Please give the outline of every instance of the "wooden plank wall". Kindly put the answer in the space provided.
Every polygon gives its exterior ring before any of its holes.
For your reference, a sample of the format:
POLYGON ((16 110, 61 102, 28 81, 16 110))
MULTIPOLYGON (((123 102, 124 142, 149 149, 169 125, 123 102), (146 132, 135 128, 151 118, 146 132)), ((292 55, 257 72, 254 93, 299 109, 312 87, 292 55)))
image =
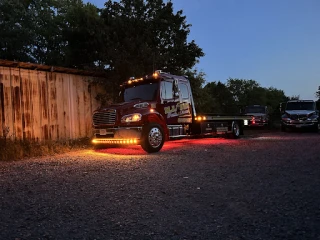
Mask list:
POLYGON ((91 115, 94 110, 99 107, 100 103, 95 98, 98 94, 104 91, 98 86, 90 84, 94 77, 63 73, 42 71, 18 68, 0 66, 0 137, 6 137, 12 139, 22 139, 38 141, 55 140, 66 140, 83 138, 92 136, 91 115))

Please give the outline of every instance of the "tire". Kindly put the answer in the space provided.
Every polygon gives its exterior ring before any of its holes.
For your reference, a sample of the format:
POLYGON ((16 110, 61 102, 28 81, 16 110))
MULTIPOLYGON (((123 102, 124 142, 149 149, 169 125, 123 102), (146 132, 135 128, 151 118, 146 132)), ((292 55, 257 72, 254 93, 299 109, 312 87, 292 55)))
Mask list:
POLYGON ((231 134, 231 138, 235 138, 233 139, 239 138, 241 131, 241 129, 238 121, 234 121, 232 122, 231 131, 232 131, 231 134))
POLYGON ((165 137, 164 132, 162 128, 159 124, 152 123, 145 126, 144 127, 142 133, 141 144, 141 148, 142 146, 143 150, 149 153, 154 153, 160 151, 164 143, 165 137))
POLYGON ((282 123, 281 125, 281 130, 282 132, 286 132, 286 128, 282 123))

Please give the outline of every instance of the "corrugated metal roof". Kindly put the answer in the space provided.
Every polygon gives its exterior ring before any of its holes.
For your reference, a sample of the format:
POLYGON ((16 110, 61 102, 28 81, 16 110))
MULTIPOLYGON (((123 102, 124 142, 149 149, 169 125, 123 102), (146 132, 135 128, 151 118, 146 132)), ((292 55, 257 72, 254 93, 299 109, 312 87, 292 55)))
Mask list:
POLYGON ((0 59, 0 66, 11 67, 19 68, 36 70, 47 71, 65 73, 72 74, 89 76, 98 77, 105 77, 107 76, 106 72, 100 71, 90 71, 75 69, 71 68, 67 68, 55 66, 42 65, 40 64, 21 62, 5 60, 0 59))

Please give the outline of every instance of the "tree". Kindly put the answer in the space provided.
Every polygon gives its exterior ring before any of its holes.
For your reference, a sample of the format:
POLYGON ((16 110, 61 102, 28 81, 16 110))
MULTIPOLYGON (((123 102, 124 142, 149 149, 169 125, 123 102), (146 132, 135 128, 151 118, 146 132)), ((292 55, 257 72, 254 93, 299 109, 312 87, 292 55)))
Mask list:
POLYGON ((258 82, 254 80, 236 79, 229 78, 226 85, 233 96, 235 101, 237 105, 242 106, 251 105, 256 104, 265 105, 266 99, 265 91, 264 88, 262 88, 258 82))
POLYGON ((91 4, 85 4, 80 0, 26 0, 22 1, 18 0, 4 0, 0 2, 0 26, 2 30, 0 33, 0 58, 11 60, 31 62, 41 64, 90 69, 95 69, 100 66, 104 55, 104 32, 105 26, 100 15, 99 9, 91 4))
POLYGON ((299 100, 300 99, 300 95, 293 95, 289 97, 288 96, 288 100, 299 100))
POLYGON ((201 110, 206 96, 204 94, 203 90, 203 86, 205 83, 205 74, 201 71, 199 72, 195 69, 191 70, 186 70, 181 74, 188 78, 190 82, 193 97, 197 111, 201 110))
POLYGON ((31 50, 35 37, 33 29, 34 29, 34 23, 32 20, 32 14, 28 6, 28 1, 12 0, 1 0, 0 3, 0 58, 9 60, 14 61, 26 61, 24 62, 34 61, 31 55, 31 50))
POLYGON ((318 101, 320 101, 320 87, 319 85, 318 90, 316 93, 316 97, 318 98, 318 101))
POLYGON ((239 111, 238 107, 235 102, 233 95, 225 85, 219 81, 217 82, 211 82, 207 84, 204 88, 205 93, 206 92, 207 96, 207 100, 204 107, 204 112, 218 113, 227 114, 235 114, 239 113, 239 111))
POLYGON ((32 46, 31 51, 32 56, 36 63, 42 64, 64 66, 65 51, 65 47, 68 43, 63 41, 63 37, 62 33, 66 26, 65 19, 61 10, 68 1, 64 0, 61 1, 57 0, 34 0, 30 2, 28 7, 30 12, 32 13, 32 19, 34 23, 33 28, 35 35, 35 39, 32 46))
POLYGON ((81 3, 70 5, 66 13, 66 21, 69 25, 63 30, 64 41, 68 42, 65 60, 65 65, 68 67, 74 67, 80 69, 88 69, 93 70, 100 69, 105 70, 105 57, 107 46, 104 42, 109 39, 106 33, 106 27, 100 15, 101 10, 100 10, 93 5, 89 3, 85 5, 81 3))
POLYGON ((285 95, 283 90, 279 90, 273 87, 270 87, 266 89, 266 105, 268 106, 269 114, 270 112, 270 117, 275 120, 276 119, 280 119, 280 104, 287 101, 288 99, 289 98, 285 95))
POLYGON ((109 77, 116 85, 132 76, 142 76, 155 70, 159 69, 173 73, 180 74, 194 66, 200 57, 204 55, 201 48, 193 41, 187 43, 187 37, 190 31, 190 25, 186 23, 186 18, 181 10, 176 13, 173 10, 173 5, 171 1, 166 3, 162 0, 151 0, 147 1, 143 0, 122 0, 118 2, 110 0, 105 3, 105 9, 102 10, 102 17, 105 23, 108 38, 105 42, 107 49, 105 63, 109 71, 109 77))

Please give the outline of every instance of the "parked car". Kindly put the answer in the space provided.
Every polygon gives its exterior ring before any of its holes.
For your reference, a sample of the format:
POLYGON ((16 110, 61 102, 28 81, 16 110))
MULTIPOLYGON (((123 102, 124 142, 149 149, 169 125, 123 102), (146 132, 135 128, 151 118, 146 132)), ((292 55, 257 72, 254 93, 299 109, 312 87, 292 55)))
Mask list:
POLYGON ((251 120, 249 122, 248 126, 251 127, 269 127, 270 125, 270 119, 269 112, 267 106, 261 105, 249 105, 251 106, 246 106, 244 110, 244 114, 248 116, 252 116, 251 120))

